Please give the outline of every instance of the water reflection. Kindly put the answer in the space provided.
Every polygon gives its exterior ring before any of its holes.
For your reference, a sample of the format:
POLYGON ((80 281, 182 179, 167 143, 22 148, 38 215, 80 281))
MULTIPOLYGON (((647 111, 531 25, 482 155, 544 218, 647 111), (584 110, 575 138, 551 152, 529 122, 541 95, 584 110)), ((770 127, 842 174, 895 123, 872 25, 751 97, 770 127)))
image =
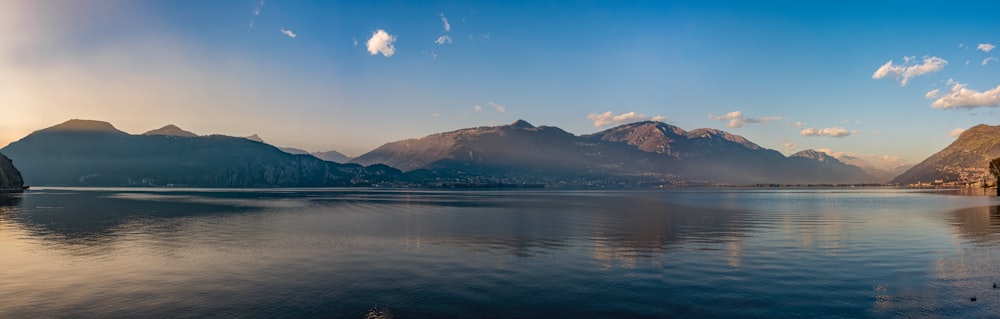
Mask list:
POLYGON ((177 198, 146 198, 139 196, 132 198, 126 193, 96 192, 32 191, 19 198, 11 198, 12 202, 11 206, 17 206, 16 212, 2 216, 0 222, 18 224, 33 237, 55 242, 58 246, 89 246, 96 249, 89 252, 93 254, 123 236, 130 234, 136 225, 155 224, 165 233, 171 232, 170 223, 159 223, 166 220, 196 216, 238 213, 252 211, 258 208, 251 207, 181 200, 177 198))
POLYGON ((956 232, 962 239, 981 245, 996 245, 1000 240, 1000 206, 988 206, 986 207, 979 207, 956 210, 951 213, 950 221, 956 232))

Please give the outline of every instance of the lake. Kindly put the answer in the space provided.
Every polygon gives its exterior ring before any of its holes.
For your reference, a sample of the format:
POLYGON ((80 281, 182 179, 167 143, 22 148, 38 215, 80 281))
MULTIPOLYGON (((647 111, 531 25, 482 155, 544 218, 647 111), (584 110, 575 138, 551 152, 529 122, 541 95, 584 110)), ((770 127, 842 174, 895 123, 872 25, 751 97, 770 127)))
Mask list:
POLYGON ((992 317, 1000 313, 1000 253, 1000 200, 979 190, 933 191, 890 189, 708 189, 648 191, 575 191, 535 190, 459 191, 330 189, 199 190, 193 189, 75 189, 39 188, 20 194, 0 194, 0 318, 39 318, 182 317, 199 318, 363 318, 370 312, 383 312, 397 318, 727 318, 992 317))

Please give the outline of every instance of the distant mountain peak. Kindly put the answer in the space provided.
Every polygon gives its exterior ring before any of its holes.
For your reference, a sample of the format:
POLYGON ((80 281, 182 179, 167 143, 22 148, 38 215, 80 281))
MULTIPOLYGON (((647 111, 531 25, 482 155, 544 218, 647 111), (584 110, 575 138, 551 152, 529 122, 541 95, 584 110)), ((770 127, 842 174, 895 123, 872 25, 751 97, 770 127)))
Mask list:
POLYGON ((518 119, 518 120, 508 125, 509 127, 520 128, 534 128, 536 127, 526 121, 522 120, 523 119, 518 119))
POLYGON ((198 135, 194 133, 184 130, 172 124, 169 124, 164 127, 146 132, 141 135, 161 135, 168 136, 191 137, 197 137, 198 135))
POLYGON ((128 134, 119 130, 109 123, 108 122, 92 120, 72 119, 62 123, 42 130, 40 131, 53 132, 60 131, 64 132, 68 131, 73 132, 102 132, 128 134))
POLYGON ((807 149, 809 150, 804 150, 791 155, 790 157, 794 157, 807 158, 817 160, 823 162, 829 161, 835 158, 824 152, 819 151, 812 149, 807 149))
POLYGON ((256 134, 252 134, 254 135, 243 137, 246 139, 262 143, 266 143, 261 137, 256 134))

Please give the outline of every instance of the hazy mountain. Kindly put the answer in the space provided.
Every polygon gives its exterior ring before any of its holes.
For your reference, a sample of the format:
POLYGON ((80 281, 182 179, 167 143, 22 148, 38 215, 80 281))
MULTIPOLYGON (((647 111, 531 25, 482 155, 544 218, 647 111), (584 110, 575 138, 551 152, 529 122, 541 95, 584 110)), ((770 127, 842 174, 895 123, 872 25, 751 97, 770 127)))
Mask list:
POLYGON ((197 137, 198 135, 194 133, 181 129, 174 125, 170 124, 158 129, 152 130, 144 133, 141 135, 162 135, 167 136, 190 137, 197 137))
POLYGON ((957 139, 944 149, 926 159, 895 178, 892 182, 905 184, 921 182, 932 182, 936 180, 951 181, 980 181, 987 173, 989 161, 994 158, 1000 157, 1000 126, 991 126, 980 124, 969 129, 962 133, 957 139))
POLYGON ((262 143, 266 143, 261 137, 256 134, 252 134, 254 135, 244 137, 244 138, 249 140, 258 142, 262 143))
POLYGON ((107 122, 72 120, 65 123, 35 132, 7 146, 0 150, 16 162, 27 184, 46 186, 135 186, 139 185, 160 186, 242 187, 313 186, 340 186, 363 185, 370 181, 404 178, 398 170, 376 167, 371 171, 359 165, 344 165, 323 161, 309 155, 293 155, 283 152, 272 146, 242 138, 217 135, 183 138, 161 135, 132 135, 119 131, 107 122))
POLYGON ((316 157, 323 160, 340 163, 345 163, 350 162, 352 158, 345 155, 335 150, 323 152, 317 152, 309 153, 316 157))
POLYGON ((0 191, 7 190, 21 190, 24 186, 22 176, 17 168, 15 168, 11 160, 2 154, 0 154, 0 191))
POLYGON ((664 123, 648 121, 623 125, 590 135, 576 136, 555 127, 535 126, 520 120, 509 125, 471 128, 389 143, 351 160, 363 164, 383 163, 403 170, 426 169, 439 172, 443 171, 554 178, 572 178, 581 176, 617 178, 626 177, 651 181, 697 181, 713 183, 851 183, 872 182, 877 180, 855 166, 847 165, 827 155, 813 151, 787 157, 776 151, 763 148, 741 136, 714 129, 699 129, 688 131, 664 123))

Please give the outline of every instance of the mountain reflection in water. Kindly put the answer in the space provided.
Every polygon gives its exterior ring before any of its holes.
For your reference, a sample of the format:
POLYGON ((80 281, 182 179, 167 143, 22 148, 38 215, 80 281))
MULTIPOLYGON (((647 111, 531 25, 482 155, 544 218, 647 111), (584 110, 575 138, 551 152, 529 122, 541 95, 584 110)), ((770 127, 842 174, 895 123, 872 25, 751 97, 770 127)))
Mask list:
POLYGON ((996 198, 901 190, 753 190, 595 191, 434 191, 358 189, 252 190, 33 189, 25 194, 0 194, 0 268, 6 269, 0 281, 0 317, 362 317, 378 308, 399 318, 470 317, 762 317, 987 317, 1000 311, 1000 293, 989 286, 999 279, 1000 219, 996 198))

